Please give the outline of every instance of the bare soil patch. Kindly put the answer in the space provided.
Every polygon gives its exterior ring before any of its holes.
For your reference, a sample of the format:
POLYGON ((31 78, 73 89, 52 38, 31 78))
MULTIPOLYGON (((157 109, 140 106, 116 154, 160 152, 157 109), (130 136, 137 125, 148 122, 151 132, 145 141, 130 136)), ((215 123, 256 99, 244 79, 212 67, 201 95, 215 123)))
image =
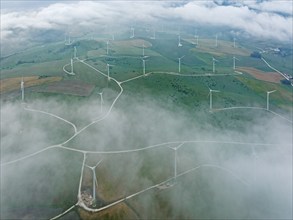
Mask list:
POLYGON ((281 81, 283 78, 281 75, 275 72, 266 72, 250 67, 240 67, 236 69, 243 72, 245 72, 251 75, 255 78, 260 80, 275 83, 280 83, 280 79, 281 81))

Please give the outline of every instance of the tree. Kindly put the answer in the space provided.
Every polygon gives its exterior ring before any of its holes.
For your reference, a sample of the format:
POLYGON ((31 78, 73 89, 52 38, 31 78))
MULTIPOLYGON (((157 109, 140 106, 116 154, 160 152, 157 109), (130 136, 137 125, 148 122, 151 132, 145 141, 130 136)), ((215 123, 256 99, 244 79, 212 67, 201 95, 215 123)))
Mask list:
POLYGON ((260 59, 261 58, 261 54, 259 52, 255 51, 251 53, 250 56, 254 58, 259 58, 260 59))

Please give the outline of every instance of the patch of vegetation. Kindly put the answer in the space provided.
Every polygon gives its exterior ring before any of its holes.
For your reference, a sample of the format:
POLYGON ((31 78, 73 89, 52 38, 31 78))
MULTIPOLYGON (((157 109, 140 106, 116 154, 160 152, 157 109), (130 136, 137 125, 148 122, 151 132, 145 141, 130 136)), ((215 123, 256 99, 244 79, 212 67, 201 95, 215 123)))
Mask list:
POLYGON ((259 52, 255 51, 250 54, 251 57, 260 59, 261 58, 261 54, 259 52))

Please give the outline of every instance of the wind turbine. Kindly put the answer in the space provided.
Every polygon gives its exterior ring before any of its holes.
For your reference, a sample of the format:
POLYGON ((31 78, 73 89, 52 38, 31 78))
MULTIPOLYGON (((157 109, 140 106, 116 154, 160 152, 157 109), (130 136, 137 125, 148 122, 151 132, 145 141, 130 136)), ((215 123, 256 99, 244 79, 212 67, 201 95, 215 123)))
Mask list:
POLYGON ((233 68, 235 71, 236 67, 236 60, 240 61, 239 60, 239 59, 234 56, 233 57, 233 68))
POLYGON ((194 37, 196 39, 196 43, 194 44, 198 45, 199 35, 197 34, 197 30, 195 28, 194 37))
POLYGON ((181 71, 181 59, 186 55, 181 56, 183 57, 178 58, 178 70, 180 74, 181 71))
POLYGON ((77 49, 75 45, 74 47, 74 59, 78 58, 77 57, 77 49))
POLYGON ((146 66, 145 63, 146 61, 143 57, 142 59, 143 73, 144 76, 146 76, 146 66))
POLYGON ((110 66, 114 66, 115 65, 111 65, 107 63, 107 77, 109 82, 110 80, 110 66))
POLYGON ((69 34, 68 38, 68 43, 67 41, 66 34, 65 36, 65 45, 71 45, 72 43, 70 36, 69 34))
POLYGON ((170 148, 173 150, 174 150, 174 182, 176 181, 177 175, 177 150, 185 144, 183 143, 175 147, 171 147, 167 146, 170 148))
POLYGON ((217 90, 213 90, 209 88, 210 104, 210 110, 212 110, 212 93, 215 92, 221 92, 217 90))
POLYGON ((199 36, 197 35, 195 35, 196 41, 196 45, 198 45, 199 36))
POLYGON ((181 37, 179 33, 178 38, 178 47, 182 47, 181 41, 181 37))
POLYGON ((101 95, 100 96, 101 101, 100 104, 100 110, 102 114, 103 111, 103 106, 104 102, 103 97, 103 91, 97 94, 101 95))
POLYGON ((273 90, 271 91, 267 91, 267 110, 269 110, 269 95, 277 90, 273 90))
POLYGON ((73 63, 73 59, 71 57, 71 63, 70 61, 71 68, 71 72, 68 74, 75 75, 74 70, 73 63))
POLYGON ((21 87, 22 101, 23 103, 24 101, 24 85, 23 76, 21 82, 20 88, 21 87))
POLYGON ((130 38, 134 38, 134 29, 135 28, 131 27, 131 34, 130 38))
POLYGON ((213 73, 215 73, 215 62, 220 62, 213 57, 212 59, 213 69, 213 73))
POLYGON ((109 53, 109 40, 107 40, 106 45, 106 52, 108 56, 109 53))
POLYGON ((109 34, 111 37, 113 42, 115 39, 114 32, 111 30, 109 30, 109 34))
POLYGON ((153 33, 153 37, 152 35, 151 39, 155 39, 156 37, 156 32, 154 28, 153 33))
POLYGON ((145 46, 143 42, 142 49, 142 57, 145 57, 145 46))
POLYGON ((97 166, 101 163, 103 159, 99 161, 98 162, 95 166, 92 166, 92 167, 85 164, 85 166, 92 170, 93 174, 93 183, 92 181, 93 189, 93 198, 92 202, 93 206, 95 206, 96 194, 96 186, 98 186, 98 183, 97 182, 95 170, 97 166))
POLYGON ((215 47, 218 47, 218 35, 216 33, 215 40, 215 47))

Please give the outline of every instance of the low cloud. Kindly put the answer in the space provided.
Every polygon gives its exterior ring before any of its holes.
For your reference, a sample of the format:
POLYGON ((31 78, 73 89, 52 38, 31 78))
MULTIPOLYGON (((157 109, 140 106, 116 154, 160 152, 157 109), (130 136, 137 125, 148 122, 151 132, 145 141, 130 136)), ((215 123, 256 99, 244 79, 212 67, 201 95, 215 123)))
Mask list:
POLYGON ((242 3, 230 1, 208 1, 172 2, 156 1, 152 2, 138 1, 133 2, 127 1, 81 1, 77 2, 57 3, 30 10, 17 11, 2 11, 1 16, 1 42, 2 46, 14 42, 24 42, 29 39, 33 40, 34 36, 33 33, 38 33, 45 30, 61 30, 65 32, 82 32, 85 30, 92 30, 105 32, 110 25, 115 30, 119 27, 129 28, 130 25, 143 23, 156 24, 156 25, 162 21, 169 21, 176 22, 176 19, 196 25, 203 25, 224 26, 243 31, 254 37, 271 39, 289 42, 292 38, 292 6, 290 1, 283 1, 280 3, 276 1, 267 1, 263 2, 253 1, 243 1, 242 3))
MULTIPOLYGON (((143 218, 266 218, 292 218, 292 188, 292 127, 281 119, 262 112, 255 112, 249 121, 233 121, 233 129, 229 128, 232 116, 202 111, 188 113, 179 107, 171 106, 172 111, 162 107, 149 97, 130 97, 123 94, 109 116, 104 120, 91 126, 65 146, 85 150, 110 151, 140 148, 165 142, 191 140, 205 141, 210 140, 225 142, 276 143, 271 146, 211 143, 190 143, 178 149, 178 175, 192 168, 199 167, 189 174, 178 177, 177 184, 169 189, 157 192, 150 191, 128 201, 143 218), (215 120, 223 120, 223 115, 227 120, 222 121, 221 128, 211 124, 215 120), (201 166, 205 164, 213 166, 201 166)), ((76 203, 76 199, 82 159, 81 153, 54 148, 27 159, 1 167, 1 205, 3 218, 18 218, 29 214, 30 218, 46 217, 50 218, 76 203), (45 208, 53 205, 54 209, 45 208), (21 188, 17 183, 21 182, 21 188)), ((110 155, 98 154, 88 154, 87 163, 92 166, 103 157, 103 161, 97 170, 100 194, 104 199, 112 200, 141 190, 173 176, 174 164, 174 151, 167 146, 175 148, 176 144, 168 144, 162 147, 141 152, 110 155)), ((8 104, 3 102, 1 109, 1 146, 1 163, 13 160, 51 145, 63 142, 74 133, 71 126, 53 117, 39 113, 21 110, 20 103, 8 104)), ((44 100, 36 100, 29 102, 30 107, 51 112, 75 123, 79 129, 101 114, 99 99, 89 101, 69 102, 48 98, 44 100)), ((83 186, 91 190, 91 173, 87 169, 83 186)), ((113 99, 105 99, 104 113, 113 99)), ((104 91, 106 97, 109 92, 116 93, 108 89, 104 91)))

